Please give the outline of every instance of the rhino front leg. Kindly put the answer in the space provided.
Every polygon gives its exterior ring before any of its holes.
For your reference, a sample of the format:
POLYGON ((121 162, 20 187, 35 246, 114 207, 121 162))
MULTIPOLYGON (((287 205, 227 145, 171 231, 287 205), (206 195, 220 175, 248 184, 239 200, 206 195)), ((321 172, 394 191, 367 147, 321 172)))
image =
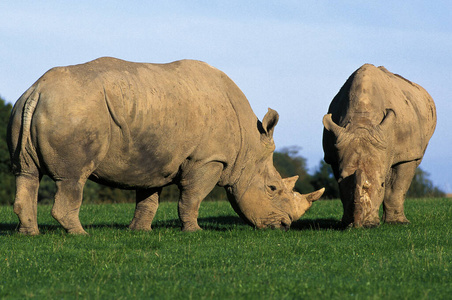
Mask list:
POLYGON ((52 211, 52 216, 71 234, 87 234, 80 223, 79 216, 80 207, 82 203, 83 189, 85 181, 79 180, 69 180, 64 180, 55 181, 57 189, 55 197, 55 202, 52 211))
POLYGON ((383 205, 384 210, 383 217, 383 221, 387 223, 398 224, 406 224, 410 223, 404 213, 404 205, 405 197, 415 173, 415 171, 420 162, 421 161, 412 161, 398 165, 392 168, 390 178, 387 183, 383 205))
POLYGON ((223 164, 219 162, 210 162, 201 166, 195 166, 186 174, 184 174, 180 182, 180 198, 178 206, 178 211, 179 217, 182 223, 182 230, 191 232, 194 231, 201 230, 197 222, 199 206, 202 201, 217 184, 221 175, 223 168, 223 164))
POLYGON ((136 190, 136 207, 134 215, 129 228, 133 230, 139 230, 150 231, 152 230, 151 225, 154 217, 158 208, 160 194, 162 190, 163 189, 159 188, 154 189, 136 190))
POLYGON ((21 174, 16 177, 16 191, 14 207, 14 211, 17 215, 20 221, 19 232, 24 234, 31 235, 38 235, 39 231, 37 221, 37 201, 40 177, 29 174, 21 174))

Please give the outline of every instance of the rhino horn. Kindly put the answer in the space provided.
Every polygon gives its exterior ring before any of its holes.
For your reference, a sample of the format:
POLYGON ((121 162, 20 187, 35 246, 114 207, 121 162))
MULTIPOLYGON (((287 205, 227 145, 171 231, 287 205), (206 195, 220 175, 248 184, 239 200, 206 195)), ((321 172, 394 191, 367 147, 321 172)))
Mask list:
POLYGON ((336 124, 332 119, 332 114, 326 114, 323 118, 323 124, 326 129, 327 130, 333 132, 336 137, 345 130, 344 128, 336 124))
POLYGON ((325 190, 325 188, 323 188, 308 194, 301 194, 297 192, 294 192, 295 200, 295 211, 293 215, 293 221, 297 220, 312 206, 312 202, 318 200, 323 194, 325 190))
MULTIPOLYGON (((301 194, 297 192, 293 192, 293 204, 292 208, 295 210, 290 213, 292 216, 292 220, 297 220, 312 206, 312 202, 317 201, 323 194, 326 188, 323 188, 316 191, 306 194, 301 194)), ((287 191, 293 191, 295 184, 299 177, 298 175, 291 177, 282 179, 283 182, 287 191)))
POLYGON ((297 179, 298 181, 299 176, 298 175, 291 177, 282 179, 283 182, 285 186, 288 191, 292 191, 294 189, 297 179))
POLYGON ((368 215, 371 208, 371 201, 369 193, 370 187, 371 189, 371 184, 368 180, 363 170, 359 169, 354 172, 355 182, 354 205, 354 227, 361 227, 366 216, 368 215))
MULTIPOLYGON (((326 188, 322 188, 318 190, 307 194, 304 194, 296 193, 298 198, 301 199, 305 199, 309 202, 313 202, 319 199, 323 194, 326 188)), ((290 191, 294 189, 295 184, 299 177, 298 175, 291 177, 282 179, 285 185, 286 189, 290 191)))
POLYGON ((312 203, 313 202, 319 199, 323 194, 325 190, 325 188, 322 188, 318 190, 305 195, 307 201, 312 203))

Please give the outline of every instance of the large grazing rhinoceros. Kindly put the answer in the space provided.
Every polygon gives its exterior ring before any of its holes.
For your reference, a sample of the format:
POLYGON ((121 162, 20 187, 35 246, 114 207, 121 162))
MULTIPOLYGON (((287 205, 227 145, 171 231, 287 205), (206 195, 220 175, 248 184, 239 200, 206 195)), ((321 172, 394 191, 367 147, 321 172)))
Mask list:
POLYGON ((224 73, 202 62, 186 60, 165 64, 132 63, 113 58, 100 58, 85 64, 54 68, 47 72, 20 97, 13 109, 8 130, 8 141, 17 188, 14 209, 20 220, 19 231, 26 234, 38 234, 36 206, 39 182, 44 173, 48 175, 56 182, 57 190, 51 215, 70 233, 85 234, 79 220, 79 211, 82 200, 82 190, 87 179, 112 186, 136 190, 136 208, 130 229, 151 230, 151 223, 157 209, 162 187, 173 183, 177 184, 181 192, 178 209, 183 231, 199 230, 197 219, 200 203, 216 184, 225 187, 230 201, 236 212, 249 223, 259 228, 271 227, 286 228, 309 208, 312 202, 321 196, 323 189, 305 196, 292 191, 297 177, 283 179, 273 166, 272 158, 274 149, 273 132, 278 120, 277 112, 270 109, 261 122, 256 117, 243 93, 224 73))
POLYGON ((376 67, 366 63, 351 75, 331 103, 327 114, 323 119, 324 128, 323 143, 325 162, 331 165, 339 186, 344 211, 342 222, 346 225, 352 224, 356 227, 371 227, 379 225, 379 207, 383 201, 384 210, 383 221, 390 223, 409 223, 404 213, 404 205, 405 196, 416 170, 422 159, 436 125, 436 111, 434 103, 429 94, 420 86, 388 71, 383 67, 376 67))

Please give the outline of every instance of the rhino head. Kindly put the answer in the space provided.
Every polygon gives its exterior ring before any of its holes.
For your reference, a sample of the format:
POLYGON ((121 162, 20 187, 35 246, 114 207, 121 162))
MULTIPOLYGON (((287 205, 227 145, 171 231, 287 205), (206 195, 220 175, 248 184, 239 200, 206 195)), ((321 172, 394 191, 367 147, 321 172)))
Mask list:
POLYGON ((325 161, 331 165, 336 179, 338 183, 344 211, 342 222, 346 225, 352 224, 356 227, 373 227, 379 225, 379 208, 383 201, 385 194, 385 190, 386 178, 391 166, 391 158, 390 143, 392 143, 390 131, 393 124, 395 115, 393 110, 389 110, 379 125, 373 125, 366 119, 356 119, 345 127, 341 127, 332 120, 332 114, 324 115, 323 122, 325 129, 334 135, 336 141, 334 154, 325 154, 325 161))
POLYGON ((317 200, 322 196, 324 189, 305 195, 293 191, 298 176, 283 179, 273 165, 273 154, 275 147, 273 140, 273 132, 278 120, 278 116, 277 112, 270 109, 261 123, 259 152, 249 151, 246 166, 243 170, 239 180, 234 185, 227 189, 229 201, 234 209, 247 223, 258 228, 275 228, 288 229, 293 221, 298 220, 311 206, 313 201, 317 200))
POLYGON ((239 198, 233 197, 228 198, 236 212, 249 224, 259 229, 266 228, 277 228, 286 230, 290 228, 291 223, 299 219, 312 205, 312 203, 320 198, 324 192, 324 188, 308 194, 303 194, 293 191, 294 186, 298 176, 283 179, 279 176, 277 179, 273 178, 269 183, 262 185, 259 179, 254 179, 247 190, 239 198))

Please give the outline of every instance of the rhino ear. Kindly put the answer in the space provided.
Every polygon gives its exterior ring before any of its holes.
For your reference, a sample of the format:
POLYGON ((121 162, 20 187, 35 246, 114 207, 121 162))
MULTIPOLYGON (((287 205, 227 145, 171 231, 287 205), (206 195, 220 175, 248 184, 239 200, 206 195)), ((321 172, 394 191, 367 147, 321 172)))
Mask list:
POLYGON ((279 119, 279 114, 274 110, 268 107, 268 111, 264 117, 262 122, 262 126, 264 130, 267 137, 271 139, 273 136, 274 129, 279 119))
POLYGON ((391 109, 387 109, 386 112, 386 114, 379 126, 384 132, 393 125, 393 121, 395 120, 395 112, 391 109))
POLYGON ((341 127, 335 123, 332 119, 332 114, 326 114, 323 118, 323 124, 325 128, 325 129, 333 133, 336 137, 345 130, 343 127, 341 127))

